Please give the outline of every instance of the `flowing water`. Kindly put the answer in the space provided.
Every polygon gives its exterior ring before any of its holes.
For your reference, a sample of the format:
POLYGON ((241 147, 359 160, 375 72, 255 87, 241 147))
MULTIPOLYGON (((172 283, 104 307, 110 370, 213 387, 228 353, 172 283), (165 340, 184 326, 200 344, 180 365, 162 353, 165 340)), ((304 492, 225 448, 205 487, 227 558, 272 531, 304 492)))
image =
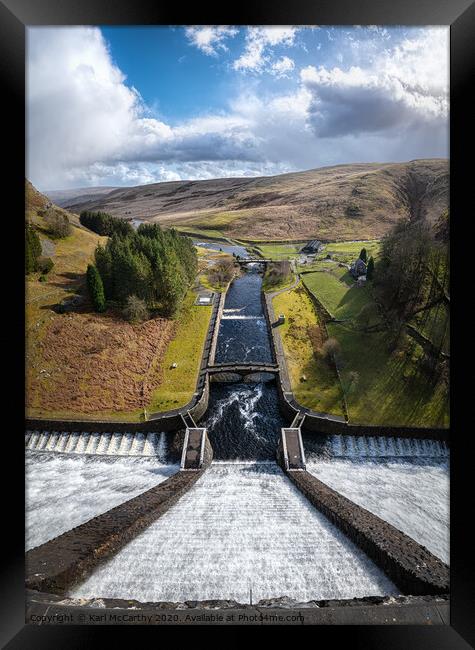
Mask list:
POLYGON ((26 549, 33 548, 143 492, 160 483, 178 470, 178 465, 160 463, 156 458, 140 458, 85 455, 48 452, 38 452, 27 450, 25 471, 26 487, 26 549))
POLYGON ((280 431, 285 424, 279 412, 275 385, 268 383, 224 384, 212 383, 207 417, 204 424, 208 429, 208 434, 216 459, 275 460, 280 431))
MULTIPOLYGON (((214 462, 179 502, 70 593, 74 597, 110 597, 152 600, 234 599, 243 603, 264 598, 287 596, 301 601, 398 593, 397 588, 371 560, 306 500, 274 462, 281 427, 289 424, 280 416, 275 385, 271 382, 210 383, 210 402, 204 421, 214 452, 214 462)), ((165 434, 65 434, 32 432, 27 438, 28 525, 30 546, 36 545, 153 486, 177 470, 171 454, 165 434)), ((445 560, 448 553, 448 448, 434 441, 313 435, 304 437, 308 471, 407 533, 445 560)), ((216 363, 272 362, 270 340, 261 300, 262 279, 258 265, 234 280, 227 295, 217 343, 216 363)))
POLYGON ((215 363, 237 362, 241 363, 256 362, 272 362, 272 354, 268 329, 261 297, 262 277, 259 272, 259 268, 251 267, 246 273, 234 280, 227 293, 222 317, 219 330, 216 353, 215 363))
MULTIPOLYGON (((205 421, 215 458, 220 459, 241 459, 274 460, 281 427, 286 425, 279 412, 276 390, 274 383, 247 383, 227 384, 212 382, 210 386, 210 399, 205 421)), ((257 266, 247 270, 242 276, 234 280, 227 293, 217 341, 216 363, 237 362, 273 362, 268 329, 264 314, 261 297, 262 277, 257 266)))
POLYGON ((80 433, 76 432, 70 433, 27 431, 25 443, 26 449, 37 452, 44 451, 72 454, 86 454, 110 456, 127 456, 152 457, 163 463, 175 462, 179 459, 169 443, 172 434, 164 433, 94 433, 86 432, 80 433))
POLYGON ((242 258, 246 258, 250 256, 249 255, 245 247, 239 245, 231 244, 225 244, 224 242, 210 241, 205 241, 193 240, 193 243, 197 246, 211 250, 217 251, 221 251, 230 254, 234 254, 242 258))
POLYGON ((449 451, 445 443, 438 441, 380 437, 368 437, 334 436, 322 437, 317 441, 309 436, 304 436, 308 471, 327 484, 352 500, 390 523, 417 541, 445 562, 449 563, 449 451))
POLYGON ((287 596, 303 601, 312 599, 341 598, 398 593, 397 589, 382 572, 351 542, 308 502, 285 476, 275 463, 232 463, 214 462, 194 486, 177 504, 71 592, 72 597, 100 597, 135 598, 141 601, 211 599, 234 599, 240 602, 249 602, 251 588, 254 603, 263 598, 287 596))

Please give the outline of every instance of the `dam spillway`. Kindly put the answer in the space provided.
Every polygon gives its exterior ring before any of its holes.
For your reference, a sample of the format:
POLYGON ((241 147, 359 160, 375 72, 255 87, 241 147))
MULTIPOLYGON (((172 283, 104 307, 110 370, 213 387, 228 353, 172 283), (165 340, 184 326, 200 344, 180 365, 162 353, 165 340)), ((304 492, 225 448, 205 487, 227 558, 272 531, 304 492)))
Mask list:
POLYGON ((251 588, 254 600, 285 595, 302 600, 361 596, 398 593, 397 589, 376 566, 297 491, 275 463, 237 463, 215 462, 191 489, 170 511, 131 542, 110 561, 97 569, 89 579, 71 591, 70 595, 75 598, 104 597, 124 598, 133 597, 141 601, 177 601, 199 599, 234 599, 240 602, 249 602, 251 588))
POLYGON ((450 452, 446 442, 438 440, 375 436, 351 436, 341 435, 317 436, 303 433, 303 439, 307 461, 307 471, 354 502, 390 523, 424 546, 445 563, 449 564, 449 468, 450 452))
POLYGON ((94 517, 160 483, 178 470, 178 465, 161 463, 158 458, 142 458, 72 455, 50 452, 36 452, 27 450, 25 463, 26 499, 25 521, 26 533, 26 549, 33 548, 94 517))
MULTIPOLYGON (((281 428, 291 424, 280 416, 277 389, 273 381, 244 381, 238 376, 236 383, 210 382, 208 410, 199 424, 207 428, 215 460, 187 493, 169 510, 69 592, 73 598, 118 598, 154 601, 233 599, 243 603, 264 598, 292 597, 299 601, 398 594, 399 590, 374 562, 302 495, 274 461, 281 428)), ((59 433, 31 432, 26 442, 36 492, 29 497, 32 545, 47 534, 54 536, 158 484, 178 469, 171 456, 167 434, 59 433), (73 515, 62 516, 60 491, 71 498, 73 515), (43 504, 39 487, 43 481, 48 486, 43 504), (48 506, 48 495, 57 497, 53 504, 48 506), (65 491, 60 480, 71 483, 65 491), (104 500, 99 493, 105 487, 104 500)), ((437 441, 389 438, 381 436, 329 436, 314 434, 303 437, 309 472, 428 547, 444 560, 449 548, 443 538, 448 529, 448 511, 443 505, 437 514, 437 499, 446 499, 449 472, 435 467, 448 465, 449 450, 445 444, 437 441), (416 468, 411 489, 417 492, 419 483, 426 483, 423 493, 412 500, 397 484, 409 477, 409 464, 416 468), (438 539, 430 547, 424 529, 439 525, 438 539)), ((273 363, 271 343, 261 300, 262 277, 252 269, 233 281, 227 295, 218 335, 215 364, 273 363)))
POLYGON ((412 458, 442 460, 449 458, 449 448, 444 441, 426 439, 404 438, 380 436, 320 435, 304 434, 303 439, 307 455, 314 458, 341 459, 353 460, 395 458, 412 458))
POLYGON ((131 433, 111 433, 77 432, 67 433, 40 431, 26 432, 25 446, 27 450, 39 452, 43 451, 70 454, 86 454, 112 456, 140 456, 156 458, 166 463, 169 454, 167 440, 169 436, 165 433, 145 433, 141 432, 131 433))

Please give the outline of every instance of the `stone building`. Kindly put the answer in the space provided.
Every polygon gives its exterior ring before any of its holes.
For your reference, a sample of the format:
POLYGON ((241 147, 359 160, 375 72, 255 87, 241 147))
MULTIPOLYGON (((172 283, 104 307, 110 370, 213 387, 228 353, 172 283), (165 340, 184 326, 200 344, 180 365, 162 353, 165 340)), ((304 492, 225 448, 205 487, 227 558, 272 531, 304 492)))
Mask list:
POLYGON ((366 274, 367 268, 365 263, 362 259, 358 258, 356 261, 351 264, 350 268, 350 272, 352 276, 356 279, 357 279, 361 276, 366 276, 366 274))
POLYGON ((309 254, 316 254, 319 252, 323 245, 319 240, 311 240, 302 248, 300 252, 302 253, 309 254))

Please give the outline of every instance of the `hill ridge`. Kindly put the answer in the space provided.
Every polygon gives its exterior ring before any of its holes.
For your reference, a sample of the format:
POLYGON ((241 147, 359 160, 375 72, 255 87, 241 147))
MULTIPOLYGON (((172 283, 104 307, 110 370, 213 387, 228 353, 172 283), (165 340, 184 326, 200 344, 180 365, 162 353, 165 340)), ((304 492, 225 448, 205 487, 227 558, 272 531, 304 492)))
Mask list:
POLYGON ((293 238, 366 239, 382 237, 397 221, 404 218, 417 219, 425 218, 433 224, 448 206, 449 188, 448 159, 434 158, 395 163, 347 163, 273 176, 240 177, 191 181, 172 181, 115 189, 95 196, 89 195, 86 200, 78 200, 64 206, 76 212, 86 209, 103 210, 120 217, 150 220, 202 235, 238 237, 246 239, 287 239, 291 233, 293 238))

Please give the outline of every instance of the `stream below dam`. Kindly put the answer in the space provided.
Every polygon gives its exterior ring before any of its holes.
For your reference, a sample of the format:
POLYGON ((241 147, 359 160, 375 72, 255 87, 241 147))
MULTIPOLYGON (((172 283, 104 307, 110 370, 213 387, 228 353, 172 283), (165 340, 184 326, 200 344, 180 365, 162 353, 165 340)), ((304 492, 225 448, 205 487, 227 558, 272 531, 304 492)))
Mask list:
MULTIPOLYGON (((281 428, 289 424, 280 414, 276 386, 272 381, 230 383, 210 382, 209 406, 200 425, 205 426, 215 455, 212 464, 180 501, 68 594, 76 598, 110 597, 154 601, 233 599, 243 603, 264 598, 287 596, 299 601, 397 594, 398 590, 385 574, 295 488, 276 463, 276 450, 281 428)), ((179 468, 172 434, 68 434, 31 432, 27 438, 26 480, 27 484, 27 548, 31 548, 163 481, 179 468)), ((308 472, 409 535, 448 563, 449 452, 445 443, 422 440, 304 434, 308 472)), ((216 363, 273 362, 270 336, 261 301, 262 277, 260 265, 252 266, 233 282, 227 293, 217 341, 216 363)))

